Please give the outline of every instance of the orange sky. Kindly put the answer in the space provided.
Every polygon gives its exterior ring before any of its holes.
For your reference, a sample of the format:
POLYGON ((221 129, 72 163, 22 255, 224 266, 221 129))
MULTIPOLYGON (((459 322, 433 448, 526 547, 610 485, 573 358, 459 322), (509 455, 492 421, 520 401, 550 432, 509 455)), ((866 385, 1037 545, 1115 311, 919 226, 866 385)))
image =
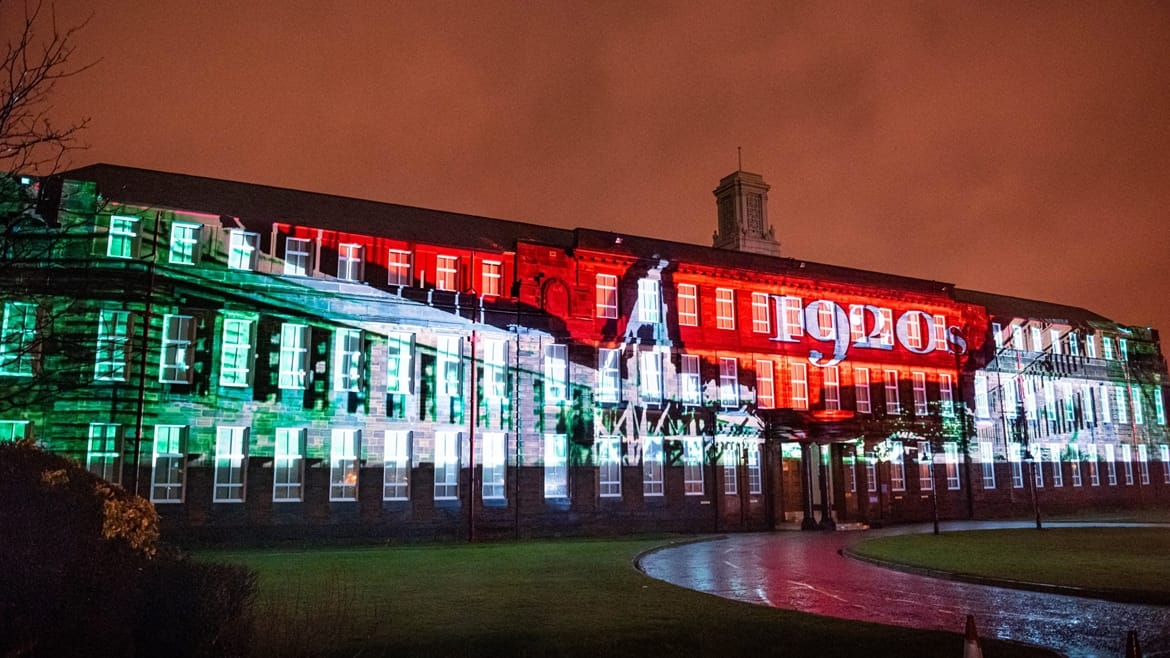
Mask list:
POLYGON ((94 3, 58 2, 58 23, 77 22, 92 4, 93 20, 77 40, 79 60, 102 59, 94 69, 61 84, 55 94, 58 120, 89 116, 88 150, 73 156, 74 166, 100 161, 284 186, 568 227, 586 226, 709 245, 715 226, 714 186, 735 167, 735 147, 743 146, 743 165, 771 182, 770 218, 788 256, 957 283, 961 286, 1082 306, 1127 323, 1170 327, 1170 6, 1154 2, 949 3, 635 2, 168 2, 108 0, 94 3))

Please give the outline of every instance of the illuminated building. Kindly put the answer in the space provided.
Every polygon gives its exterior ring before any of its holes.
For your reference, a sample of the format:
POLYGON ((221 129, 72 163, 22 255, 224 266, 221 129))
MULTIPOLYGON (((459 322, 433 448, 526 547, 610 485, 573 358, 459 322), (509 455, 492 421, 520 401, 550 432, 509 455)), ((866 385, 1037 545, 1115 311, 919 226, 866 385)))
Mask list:
POLYGON ((156 502, 171 535, 282 537, 316 535, 400 538, 762 529, 789 523, 810 527, 927 519, 936 504, 943 518, 998 516, 1027 508, 1011 481, 1020 456, 1075 441, 1123 464, 1119 483, 1045 499, 1047 509, 1164 501, 1170 493, 1164 401, 1165 367, 1154 332, 1120 326, 1080 310, 958 290, 953 285, 783 258, 767 217, 767 185, 756 175, 735 171, 715 189, 718 225, 714 248, 587 229, 569 230, 176 174, 94 164, 42 183, 40 209, 50 228, 27 233, 48 246, 38 257, 16 258, 6 282, 0 386, 13 393, 0 413, 0 437, 30 436, 156 502), (1076 395, 1106 389, 1142 398, 1126 407, 1126 423, 1077 420, 1076 395), (1057 333, 1061 351, 996 348, 1015 328, 1057 333), (1001 402, 1015 377, 1022 407, 1001 402), (1124 463, 1139 465, 1132 485, 1124 463))

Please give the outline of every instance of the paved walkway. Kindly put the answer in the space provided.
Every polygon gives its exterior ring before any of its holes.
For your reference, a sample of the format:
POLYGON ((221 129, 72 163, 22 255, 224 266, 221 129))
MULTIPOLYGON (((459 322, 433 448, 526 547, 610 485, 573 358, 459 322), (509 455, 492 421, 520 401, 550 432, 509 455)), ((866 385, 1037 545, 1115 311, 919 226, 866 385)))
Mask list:
MULTIPOLYGON (((980 635, 1051 647, 1071 657, 1124 656, 1124 638, 1129 628, 1138 630, 1145 657, 1170 656, 1170 607, 1128 604, 936 579, 888 569, 839 555, 838 551, 851 543, 875 536, 930 531, 929 525, 851 532, 785 532, 734 535, 720 539, 673 546, 641 557, 640 566, 650 577, 732 599, 835 617, 911 627, 963 632, 965 615, 974 613, 980 635)), ((943 531, 1030 526, 1026 523, 945 522, 943 531)))

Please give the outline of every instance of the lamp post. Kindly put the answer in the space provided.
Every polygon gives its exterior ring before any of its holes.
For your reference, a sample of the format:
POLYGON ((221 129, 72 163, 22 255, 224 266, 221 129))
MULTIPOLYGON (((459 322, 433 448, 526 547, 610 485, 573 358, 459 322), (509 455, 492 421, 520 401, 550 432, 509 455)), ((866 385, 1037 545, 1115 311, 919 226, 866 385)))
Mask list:
POLYGON ((928 453, 923 453, 919 455, 919 462, 931 470, 931 493, 932 509, 933 535, 940 535, 940 526, 938 505, 937 492, 937 479, 933 469, 934 460, 932 454, 928 453))
POLYGON ((1035 472, 1036 467, 1034 455, 1029 450, 1025 449, 1024 460, 1029 466, 1029 475, 1031 482, 1031 495, 1033 507, 1035 515, 1035 526, 1038 531, 1042 529, 1040 509, 1038 503, 1038 495, 1036 483, 1035 472))

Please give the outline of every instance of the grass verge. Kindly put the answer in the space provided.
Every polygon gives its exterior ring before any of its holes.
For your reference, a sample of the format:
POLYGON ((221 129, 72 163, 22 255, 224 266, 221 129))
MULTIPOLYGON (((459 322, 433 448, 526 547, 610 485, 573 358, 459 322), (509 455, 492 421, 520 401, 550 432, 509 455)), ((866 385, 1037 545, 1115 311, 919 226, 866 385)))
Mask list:
POLYGON ((1170 598, 1170 561, 1165 560, 1170 551, 1170 528, 1093 527, 1089 528, 1059 528, 945 532, 937 536, 929 534, 884 537, 865 541, 851 547, 851 552, 864 557, 910 566, 989 578, 1051 584, 1067 587, 1133 592, 1144 598, 1170 598))
MULTIPOLYGON (((666 540, 615 540, 549 541, 451 546, 220 550, 199 552, 200 559, 246 564, 260 571, 257 654, 288 656, 383 656, 396 655, 493 656, 655 656, 802 655, 883 657, 961 655, 962 635, 858 623, 745 604, 686 590, 647 577, 633 568, 634 557, 666 540)), ((986 657, 1053 656, 1037 649, 984 640, 986 657)))

